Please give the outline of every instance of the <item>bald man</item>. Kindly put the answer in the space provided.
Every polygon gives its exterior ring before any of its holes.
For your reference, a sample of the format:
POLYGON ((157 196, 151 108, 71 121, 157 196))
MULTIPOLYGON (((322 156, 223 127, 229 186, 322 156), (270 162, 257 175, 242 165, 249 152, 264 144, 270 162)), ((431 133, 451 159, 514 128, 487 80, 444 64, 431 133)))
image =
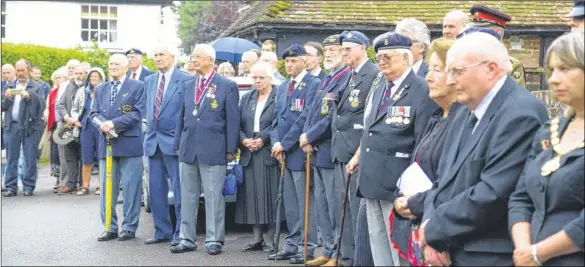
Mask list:
POLYGON ((454 9, 446 14, 443 20, 443 25, 442 23, 443 28, 442 32, 443 34, 443 38, 451 40, 455 40, 457 36, 470 22, 469 15, 464 12, 460 10, 454 9))

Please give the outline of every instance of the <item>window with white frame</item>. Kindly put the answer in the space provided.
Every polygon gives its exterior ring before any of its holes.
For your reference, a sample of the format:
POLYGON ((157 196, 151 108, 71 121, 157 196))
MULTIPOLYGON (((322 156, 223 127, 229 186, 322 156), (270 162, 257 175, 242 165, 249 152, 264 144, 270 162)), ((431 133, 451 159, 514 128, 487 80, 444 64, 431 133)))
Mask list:
POLYGON ((97 5, 81 5, 81 37, 82 41, 90 41, 94 40, 98 42, 105 42, 112 43, 117 41, 117 6, 97 5))
POLYGON ((3 1, 1 3, 1 38, 5 38, 6 34, 6 3, 7 2, 3 1))

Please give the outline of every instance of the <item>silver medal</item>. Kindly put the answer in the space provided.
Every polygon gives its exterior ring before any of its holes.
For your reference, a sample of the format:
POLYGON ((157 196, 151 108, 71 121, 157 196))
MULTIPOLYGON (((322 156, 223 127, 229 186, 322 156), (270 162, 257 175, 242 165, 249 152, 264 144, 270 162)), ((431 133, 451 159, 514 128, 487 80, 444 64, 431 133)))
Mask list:
POLYGON ((409 118, 404 118, 403 123, 405 124, 409 124, 410 122, 409 118))
POLYGON ((198 112, 198 111, 196 108, 192 110, 194 111, 192 112, 193 116, 197 116, 198 112))
POLYGON ((391 124, 393 121, 393 117, 387 117, 385 121, 387 125, 388 124, 391 124))
POLYGON ((402 124, 403 122, 403 118, 401 117, 397 117, 396 121, 398 124, 402 124))

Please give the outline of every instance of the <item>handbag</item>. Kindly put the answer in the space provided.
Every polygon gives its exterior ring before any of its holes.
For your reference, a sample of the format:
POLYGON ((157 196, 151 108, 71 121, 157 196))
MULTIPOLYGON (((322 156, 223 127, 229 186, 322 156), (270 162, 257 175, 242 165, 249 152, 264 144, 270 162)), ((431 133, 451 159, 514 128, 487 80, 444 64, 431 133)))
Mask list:
POLYGON ((244 181, 243 167, 240 163, 234 165, 231 171, 235 176, 237 181, 237 185, 239 186, 243 185, 244 181))
POLYGON ((237 192, 237 180, 236 176, 232 173, 229 173, 226 178, 224 182, 223 190, 223 194, 224 196, 231 195, 235 195, 237 192))

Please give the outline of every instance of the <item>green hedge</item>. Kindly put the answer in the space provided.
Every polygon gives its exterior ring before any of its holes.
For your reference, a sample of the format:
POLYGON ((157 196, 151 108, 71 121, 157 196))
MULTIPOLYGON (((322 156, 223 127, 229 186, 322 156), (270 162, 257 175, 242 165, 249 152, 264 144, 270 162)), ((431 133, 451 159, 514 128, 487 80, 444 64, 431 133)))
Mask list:
MULTIPOLYGON (((92 67, 100 67, 107 73, 108 69, 107 64, 110 55, 107 50, 100 49, 95 42, 90 48, 85 50, 80 47, 69 49, 64 49, 28 44, 24 44, 2 43, 1 64, 15 64, 16 61, 22 58, 28 59, 33 66, 39 66, 42 71, 42 79, 51 84, 50 78, 51 74, 60 67, 65 66, 70 59, 76 59, 90 63, 92 67)), ((150 70, 156 70, 155 65, 153 60, 145 56, 144 63, 150 70)))

